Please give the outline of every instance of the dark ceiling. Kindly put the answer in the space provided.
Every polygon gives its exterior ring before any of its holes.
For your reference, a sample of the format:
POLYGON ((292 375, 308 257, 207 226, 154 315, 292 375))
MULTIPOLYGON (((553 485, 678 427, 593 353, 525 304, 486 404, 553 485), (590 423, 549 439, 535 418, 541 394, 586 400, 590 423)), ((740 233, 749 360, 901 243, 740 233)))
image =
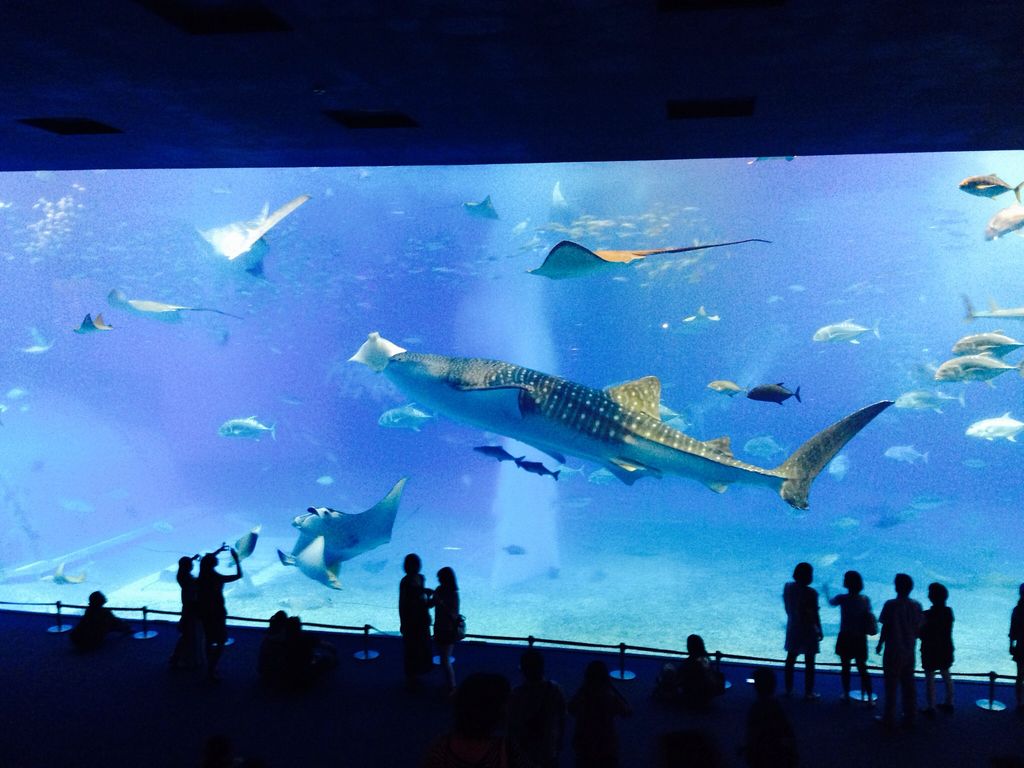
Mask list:
POLYGON ((1021 148, 1024 116, 1024 4, 1018 0, 631 0, 388 2, 384 0, 3 0, 0 6, 0 170, 113 167, 301 166, 533 162, 1021 148))

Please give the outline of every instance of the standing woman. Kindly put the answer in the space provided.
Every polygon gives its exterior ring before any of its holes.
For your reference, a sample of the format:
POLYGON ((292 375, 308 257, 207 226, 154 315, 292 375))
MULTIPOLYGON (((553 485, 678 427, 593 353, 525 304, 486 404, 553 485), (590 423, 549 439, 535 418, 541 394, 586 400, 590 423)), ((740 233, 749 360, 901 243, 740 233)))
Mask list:
POLYGON ((783 599, 787 617, 785 648, 787 655, 784 668, 785 692, 788 697, 792 693, 794 668, 797 656, 804 655, 805 663, 805 699, 810 700, 821 698, 814 691, 815 657, 819 650, 819 644, 823 637, 819 614, 818 593, 810 585, 813 580, 813 568, 809 563, 801 562, 794 568, 793 581, 787 583, 784 588, 783 599))
POLYGON ((877 622, 872 612, 870 600, 863 593, 863 579, 858 571, 851 570, 844 573, 843 585, 848 592, 831 598, 826 584, 825 591, 829 605, 840 607, 840 626, 835 651, 841 661, 841 680, 844 702, 850 701, 851 665, 855 663, 861 680, 862 699, 869 706, 873 706, 872 682, 867 670, 867 660, 868 654, 867 635, 878 633, 877 622))
POLYGON ((455 677, 451 662, 451 654, 457 638, 456 632, 460 613, 460 603, 458 587, 453 569, 447 566, 440 569, 437 574, 438 586, 434 591, 430 603, 435 607, 434 632, 434 639, 438 649, 442 669, 444 673, 447 690, 452 691, 455 687, 455 677))
POLYGON ((202 630, 198 613, 198 594, 197 579, 192 573, 193 562, 198 556, 192 557, 183 556, 179 559, 176 580, 180 588, 181 600, 181 611, 178 629, 180 636, 168 664, 173 668, 195 668, 201 665, 203 654, 202 630))
POLYGON ((404 570, 406 575, 401 579, 399 594, 400 630, 403 640, 406 687, 410 690, 415 688, 418 676, 430 670, 431 662, 429 597, 433 594, 431 590, 425 588, 424 578, 420 571, 422 566, 420 556, 410 552, 404 559, 404 570))
POLYGON ((1017 712, 1024 712, 1024 582, 1019 586, 1019 599, 1011 614, 1011 621, 1009 633, 1011 657, 1015 660, 1017 669, 1015 685, 1017 712))
POLYGON ((200 561, 199 575, 197 581, 198 607, 200 620, 205 634, 208 678, 212 681, 219 680, 216 669, 227 638, 226 629, 227 614, 223 593, 223 585, 243 578, 238 553, 225 544, 213 553, 205 554, 200 561), (236 566, 236 573, 232 575, 224 575, 216 571, 218 553, 229 550, 236 566))

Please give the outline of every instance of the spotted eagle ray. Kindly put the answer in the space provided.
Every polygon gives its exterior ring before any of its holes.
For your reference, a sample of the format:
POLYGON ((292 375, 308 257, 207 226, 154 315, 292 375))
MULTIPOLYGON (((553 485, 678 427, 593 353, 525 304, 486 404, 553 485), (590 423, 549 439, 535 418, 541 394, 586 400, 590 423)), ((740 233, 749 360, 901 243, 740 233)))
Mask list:
POLYGON ((389 542, 407 477, 398 481, 384 498, 371 508, 361 513, 350 514, 324 507, 310 507, 305 514, 296 517, 291 524, 299 530, 299 537, 289 556, 278 549, 278 557, 284 565, 297 566, 305 575, 334 589, 341 589, 338 572, 341 563, 389 542))
POLYGON ((626 265, 653 255, 681 253, 752 242, 772 242, 759 238, 751 238, 743 240, 675 248, 646 250, 603 250, 593 251, 577 243, 566 240, 555 245, 548 254, 541 266, 527 272, 553 279, 565 279, 601 271, 605 271, 618 265, 626 265))
POLYGON ((83 320, 79 328, 73 329, 76 334, 84 334, 102 331, 110 331, 114 328, 106 324, 103 319, 102 314, 97 314, 95 321, 90 314, 87 314, 83 320))
POLYGON ((167 322, 178 322, 182 319, 181 313, 186 311, 197 312, 211 312, 238 319, 244 319, 239 316, 213 308, 194 307, 168 304, 156 301, 129 299, 123 291, 115 288, 110 291, 107 298, 110 305, 140 315, 150 317, 167 322))
POLYGON ((267 243, 263 238, 268 231, 296 209, 310 199, 310 195, 304 193, 269 214, 269 205, 265 204, 260 215, 249 222, 236 222, 207 230, 199 230, 200 234, 214 249, 217 253, 233 263, 238 262, 245 271, 255 276, 263 276, 263 258, 267 249, 267 243))
POLYGON ((728 436, 701 442, 663 423, 659 417, 660 381, 653 375, 602 390, 505 362, 475 358, 461 358, 409 352, 373 332, 351 359, 382 373, 406 395, 425 406, 462 422, 524 442, 557 458, 567 453, 595 462, 629 485, 641 477, 671 474, 693 478, 719 493, 735 482, 772 487, 793 508, 807 509, 810 484, 836 453, 866 425, 894 402, 886 400, 864 407, 814 435, 777 468, 762 468, 734 458, 728 436))

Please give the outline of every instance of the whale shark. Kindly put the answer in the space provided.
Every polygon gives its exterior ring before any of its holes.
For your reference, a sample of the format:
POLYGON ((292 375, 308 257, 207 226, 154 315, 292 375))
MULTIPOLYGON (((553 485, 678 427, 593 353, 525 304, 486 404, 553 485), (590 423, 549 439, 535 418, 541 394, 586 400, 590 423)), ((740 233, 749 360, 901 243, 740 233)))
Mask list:
POLYGON ((255 219, 245 222, 235 222, 219 227, 199 231, 200 235, 212 246, 217 253, 233 263, 238 262, 246 272, 258 277, 263 275, 263 258, 267 249, 266 241, 262 238, 268 231, 296 209, 310 199, 310 195, 306 194, 297 197, 270 213, 268 204, 265 204, 260 215, 255 219))
POLYGON ((201 307, 194 307, 168 304, 156 301, 131 299, 121 290, 114 288, 108 294, 107 298, 110 305, 120 309, 167 322, 179 322, 182 318, 181 313, 186 311, 197 312, 211 312, 238 319, 244 319, 239 316, 216 309, 201 307))
POLYGON ((288 566, 296 565, 303 574, 334 589, 341 589, 338 571, 341 563, 389 542, 407 478, 401 478, 377 504, 362 513, 350 514, 325 507, 309 507, 306 513, 295 518, 292 525, 299 530, 299 537, 290 554, 277 550, 281 563, 288 566))
POLYGON ((350 360, 382 373, 406 395, 430 409, 461 422, 526 443, 564 462, 566 453, 596 463, 630 486, 639 478, 675 475, 695 479, 719 494, 735 483, 772 487, 792 507, 806 510, 811 483, 837 452, 894 401, 882 400, 860 409, 814 435, 776 468, 764 468, 739 460, 732 453, 728 436, 702 441, 689 436, 664 423, 659 416, 661 381, 649 376, 602 390, 503 361, 409 352, 373 332, 350 360))

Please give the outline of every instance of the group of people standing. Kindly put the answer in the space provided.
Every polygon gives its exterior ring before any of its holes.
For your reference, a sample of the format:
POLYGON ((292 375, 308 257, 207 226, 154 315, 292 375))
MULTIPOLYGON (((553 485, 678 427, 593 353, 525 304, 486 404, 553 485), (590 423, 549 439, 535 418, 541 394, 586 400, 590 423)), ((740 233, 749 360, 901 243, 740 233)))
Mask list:
POLYGON ((405 556, 403 564, 405 575, 400 582, 399 593, 400 630, 404 647, 404 669, 407 687, 414 690, 419 676, 432 669, 430 608, 434 609, 433 634, 447 690, 455 690, 455 678, 451 655, 454 646, 464 633, 464 621, 460 613, 459 589, 453 568, 443 567, 437 572, 438 586, 433 589, 426 587, 420 557, 413 552, 405 556))
MULTIPOLYGON (((841 608, 840 626, 835 649, 841 661, 841 678, 844 700, 851 701, 851 667, 856 665, 863 687, 859 699, 873 706, 872 682, 867 670, 868 637, 877 635, 876 653, 881 653, 885 693, 883 714, 876 719, 890 728, 896 723, 897 696, 901 696, 903 724, 912 725, 917 711, 917 697, 915 680, 917 641, 921 642, 921 666, 925 673, 927 705, 922 714, 934 718, 937 709, 949 713, 954 711, 954 687, 950 670, 954 660, 953 628, 954 616, 948 605, 949 591, 942 583, 934 582, 928 586, 929 609, 924 610, 919 602, 910 598, 914 585, 912 578, 904 573, 895 574, 894 583, 896 597, 885 602, 878 617, 873 613, 870 600, 863 593, 863 580, 860 573, 851 570, 845 573, 843 584, 847 593, 831 596, 826 585, 825 592, 829 605, 841 608), (936 673, 945 683, 945 700, 936 706, 936 673)), ((793 687, 793 673, 797 657, 803 654, 805 662, 804 695, 806 699, 819 698, 814 691, 815 659, 824 636, 820 620, 818 594, 812 587, 813 567, 803 561, 794 568, 792 581, 784 586, 783 600, 787 616, 785 678, 785 693, 791 695, 793 687)), ((1018 666, 1016 691, 1018 707, 1022 705, 1024 673, 1024 585, 1021 585, 1021 601, 1013 613, 1010 632, 1010 651, 1018 666)))

